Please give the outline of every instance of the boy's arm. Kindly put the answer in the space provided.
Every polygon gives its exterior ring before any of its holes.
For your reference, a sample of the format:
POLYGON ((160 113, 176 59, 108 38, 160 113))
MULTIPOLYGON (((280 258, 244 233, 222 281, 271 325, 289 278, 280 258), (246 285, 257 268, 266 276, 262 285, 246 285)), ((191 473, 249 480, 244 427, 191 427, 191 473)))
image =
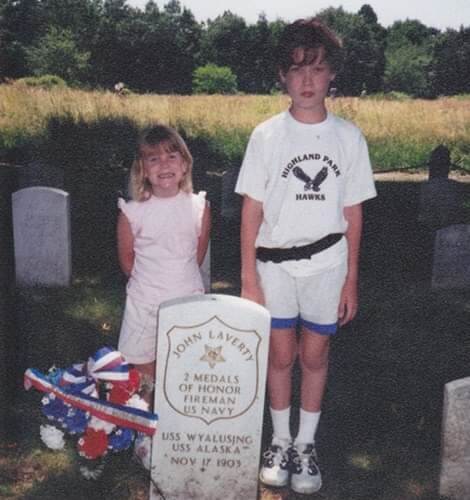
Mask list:
POLYGON ((134 239, 130 224, 126 216, 121 212, 118 217, 117 226, 117 240, 118 258, 121 269, 126 276, 129 277, 133 267, 135 254, 134 253, 134 239))
POLYGON ((256 268, 256 254, 255 241, 261 224, 263 219, 263 207, 262 203, 245 195, 243 200, 241 226, 241 296, 264 306, 264 296, 260 285, 258 279, 256 268))
POLYGON ((208 247, 210 235, 211 225, 211 215, 209 203, 206 200, 206 202, 202 218, 201 228, 201 232, 199 236, 197 250, 197 261, 199 266, 201 266, 204 260, 208 247))
POLYGON ((362 204, 358 204, 344 208, 344 216, 348 223, 348 228, 345 235, 347 240, 348 248, 348 262, 346 279, 342 289, 338 311, 339 322, 341 326, 352 320, 356 315, 358 308, 358 284, 359 262, 360 246, 362 231, 362 204))

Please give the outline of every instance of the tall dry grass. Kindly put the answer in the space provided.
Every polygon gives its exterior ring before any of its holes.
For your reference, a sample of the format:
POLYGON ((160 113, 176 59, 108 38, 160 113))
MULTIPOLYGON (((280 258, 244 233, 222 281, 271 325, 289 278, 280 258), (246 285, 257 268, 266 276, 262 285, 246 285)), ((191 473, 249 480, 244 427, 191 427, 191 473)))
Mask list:
MULTIPOLYGON (((105 118, 129 118, 141 126, 157 121, 170 124, 184 130, 188 135, 225 136, 225 143, 231 135, 238 135, 242 142, 256 124, 286 108, 289 102, 287 96, 183 96, 139 95, 119 96, 110 92, 87 91, 68 89, 43 90, 12 85, 0 85, 0 136, 4 147, 12 146, 23 137, 41 136, 50 116, 67 116, 79 121, 91 122, 105 118)), ((435 144, 445 143, 453 149, 454 159, 464 167, 470 168, 470 100, 443 98, 432 101, 417 100, 397 101, 379 100, 367 98, 338 98, 327 102, 331 111, 355 122, 363 131, 367 138, 375 164, 382 166, 416 166, 435 144), (407 160, 407 155, 416 156, 407 160)))

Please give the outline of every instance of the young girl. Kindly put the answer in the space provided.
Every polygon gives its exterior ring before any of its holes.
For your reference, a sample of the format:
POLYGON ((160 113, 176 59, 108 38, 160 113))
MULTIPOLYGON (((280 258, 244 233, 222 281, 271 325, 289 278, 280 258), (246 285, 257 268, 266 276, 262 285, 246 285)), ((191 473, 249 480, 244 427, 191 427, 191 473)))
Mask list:
POLYGON ((130 193, 132 201, 126 202, 120 198, 118 204, 120 211, 117 224, 118 257, 121 269, 128 277, 126 304, 119 339, 118 350, 139 370, 145 389, 144 398, 149 401, 153 389, 156 352, 157 314, 159 304, 166 300, 188 295, 205 293, 199 268, 207 251, 210 228, 210 210, 204 192, 192 194, 192 157, 184 141, 176 131, 166 126, 158 125, 144 131, 138 143, 137 156, 131 168, 130 193))

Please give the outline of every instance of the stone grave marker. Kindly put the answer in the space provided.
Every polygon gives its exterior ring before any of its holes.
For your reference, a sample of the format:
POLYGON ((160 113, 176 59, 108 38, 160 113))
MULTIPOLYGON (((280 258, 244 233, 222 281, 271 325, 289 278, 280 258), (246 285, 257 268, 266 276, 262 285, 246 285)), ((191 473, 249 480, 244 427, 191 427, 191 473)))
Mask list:
POLYGON ((17 191, 12 195, 13 231, 16 279, 17 285, 21 287, 30 286, 69 286, 71 279, 71 240, 70 217, 70 201, 68 193, 60 189, 45 187, 31 187, 17 191))
POLYGON ((161 305, 159 315, 156 379, 155 409, 159 417, 158 429, 153 441, 151 499, 182 500, 192 499, 211 500, 256 500, 258 491, 258 475, 264 406, 266 373, 270 324, 270 316, 266 309, 248 300, 226 295, 193 296, 166 302, 161 305))
POLYGON ((235 192, 235 187, 240 169, 232 168, 225 172, 222 178, 222 199, 221 214, 223 218, 239 220, 241 215, 242 197, 235 192))
POLYGON ((466 224, 456 224, 441 229, 436 232, 434 247, 432 279, 432 289, 443 289, 466 288, 470 287, 470 225, 466 224))
POLYGON ((440 495, 457 500, 469 500, 470 494, 470 377, 446 383, 444 391, 444 400, 442 432, 440 487, 440 495))
POLYGON ((465 214, 464 210, 465 192, 463 184, 451 179, 437 177, 429 180, 421 184, 420 189, 418 219, 419 222, 432 230, 439 229, 451 225, 460 223, 464 220, 465 214))

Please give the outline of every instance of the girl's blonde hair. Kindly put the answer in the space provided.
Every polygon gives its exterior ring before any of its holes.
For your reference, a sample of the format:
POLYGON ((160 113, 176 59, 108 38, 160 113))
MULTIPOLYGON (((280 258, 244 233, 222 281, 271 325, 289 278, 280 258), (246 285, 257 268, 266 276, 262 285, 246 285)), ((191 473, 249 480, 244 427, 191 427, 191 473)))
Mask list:
POLYGON ((178 152, 182 157, 186 168, 180 186, 180 190, 191 194, 193 190, 192 179, 192 172, 193 158, 185 142, 175 129, 162 125, 156 125, 144 130, 138 139, 136 155, 131 168, 129 184, 129 194, 132 199, 138 201, 143 201, 149 198, 152 193, 152 188, 145 175, 142 153, 143 147, 148 146, 153 147, 160 146, 167 152, 178 152))

